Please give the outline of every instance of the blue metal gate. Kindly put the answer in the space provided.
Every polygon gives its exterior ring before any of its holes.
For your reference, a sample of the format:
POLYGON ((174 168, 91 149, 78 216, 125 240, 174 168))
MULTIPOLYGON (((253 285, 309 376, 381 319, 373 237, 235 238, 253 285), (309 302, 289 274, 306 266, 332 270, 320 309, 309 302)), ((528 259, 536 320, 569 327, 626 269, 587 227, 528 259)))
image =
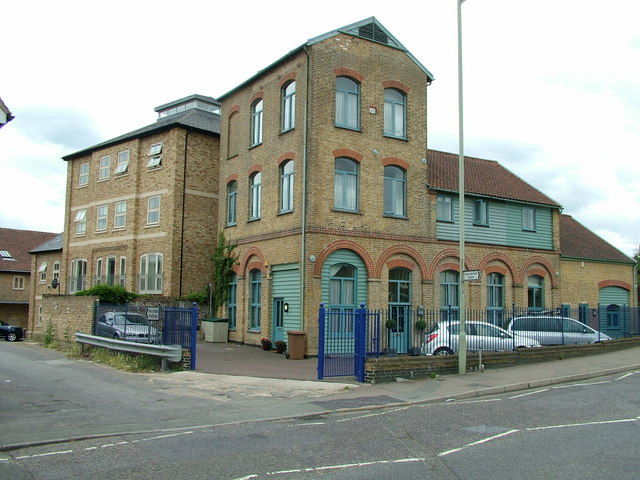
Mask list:
POLYGON ((198 310, 196 302, 190 307, 169 306, 161 304, 154 305, 144 304, 126 304, 122 305, 97 303, 94 310, 94 326, 99 321, 100 317, 108 312, 116 312, 122 314, 135 314, 143 319, 148 326, 150 332, 158 332, 153 335, 148 335, 148 343, 161 343, 165 345, 181 345, 183 349, 190 349, 190 370, 196 370, 196 351, 198 316, 198 310))
POLYGON ((362 303, 355 311, 326 311, 324 304, 321 304, 319 312, 318 372, 318 379, 331 376, 347 376, 354 375, 359 382, 364 382, 365 357, 376 355, 380 348, 380 312, 374 311, 367 311, 362 303))

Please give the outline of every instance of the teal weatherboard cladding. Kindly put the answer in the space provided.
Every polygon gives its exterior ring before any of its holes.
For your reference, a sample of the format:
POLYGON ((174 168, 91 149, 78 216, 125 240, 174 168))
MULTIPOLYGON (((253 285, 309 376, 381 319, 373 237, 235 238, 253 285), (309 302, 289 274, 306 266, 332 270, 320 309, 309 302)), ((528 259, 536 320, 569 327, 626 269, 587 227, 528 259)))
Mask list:
MULTIPOLYGON (((551 208, 543 206, 536 206, 536 231, 525 231, 522 227, 522 208, 524 204, 497 200, 485 199, 488 205, 488 223, 484 225, 475 225, 473 221, 474 217, 475 198, 468 195, 465 199, 465 242, 549 250, 553 250, 553 214, 551 208)), ((454 222, 437 222, 436 232, 438 240, 459 241, 459 202, 457 196, 453 198, 454 222)))

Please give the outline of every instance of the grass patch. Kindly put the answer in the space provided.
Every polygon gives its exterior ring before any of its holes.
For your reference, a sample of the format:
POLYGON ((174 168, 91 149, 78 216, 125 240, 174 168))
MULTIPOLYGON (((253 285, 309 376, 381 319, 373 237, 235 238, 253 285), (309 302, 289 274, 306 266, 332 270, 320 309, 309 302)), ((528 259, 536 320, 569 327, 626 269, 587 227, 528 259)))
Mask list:
POLYGON ((83 352, 78 346, 79 357, 97 363, 106 364, 114 368, 125 371, 135 373, 145 373, 161 371, 161 359, 152 356, 141 354, 135 354, 116 351, 104 348, 85 346, 83 352))

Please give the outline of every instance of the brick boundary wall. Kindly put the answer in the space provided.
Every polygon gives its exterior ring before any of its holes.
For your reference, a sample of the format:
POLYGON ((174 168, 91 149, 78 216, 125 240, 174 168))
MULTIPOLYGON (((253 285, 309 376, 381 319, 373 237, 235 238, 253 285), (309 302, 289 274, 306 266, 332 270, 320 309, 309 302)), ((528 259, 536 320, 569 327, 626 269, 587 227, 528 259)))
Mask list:
POLYGON ((93 334, 93 320, 95 303, 98 297, 92 296, 58 295, 53 294, 51 295, 43 295, 42 302, 42 319, 41 323, 36 325, 33 331, 33 336, 40 336, 45 334, 49 325, 53 326, 53 337, 57 340, 64 340, 68 337, 68 341, 75 341, 74 335, 77 331, 87 334, 93 334))
MULTIPOLYGON (((449 355, 445 356, 401 356, 366 359, 365 370, 365 383, 386 383, 393 382, 399 378, 412 380, 417 379, 431 378, 435 375, 458 373, 458 355, 449 355)), ((569 345, 527 349, 509 352, 482 352, 482 364, 486 367, 497 368, 514 366, 545 361, 559 360, 602 353, 607 353, 621 349, 640 346, 640 337, 633 337, 586 345, 569 345)), ((478 371, 479 357, 477 353, 468 353, 466 362, 468 371, 478 371)))

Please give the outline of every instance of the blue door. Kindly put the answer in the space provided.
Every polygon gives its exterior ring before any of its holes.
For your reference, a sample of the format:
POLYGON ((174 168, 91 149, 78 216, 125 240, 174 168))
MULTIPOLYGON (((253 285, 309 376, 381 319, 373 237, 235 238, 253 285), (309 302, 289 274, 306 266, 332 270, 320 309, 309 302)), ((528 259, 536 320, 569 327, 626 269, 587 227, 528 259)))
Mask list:
POLYGON ((272 331, 273 343, 284 340, 284 298, 273 298, 273 326, 272 331))

